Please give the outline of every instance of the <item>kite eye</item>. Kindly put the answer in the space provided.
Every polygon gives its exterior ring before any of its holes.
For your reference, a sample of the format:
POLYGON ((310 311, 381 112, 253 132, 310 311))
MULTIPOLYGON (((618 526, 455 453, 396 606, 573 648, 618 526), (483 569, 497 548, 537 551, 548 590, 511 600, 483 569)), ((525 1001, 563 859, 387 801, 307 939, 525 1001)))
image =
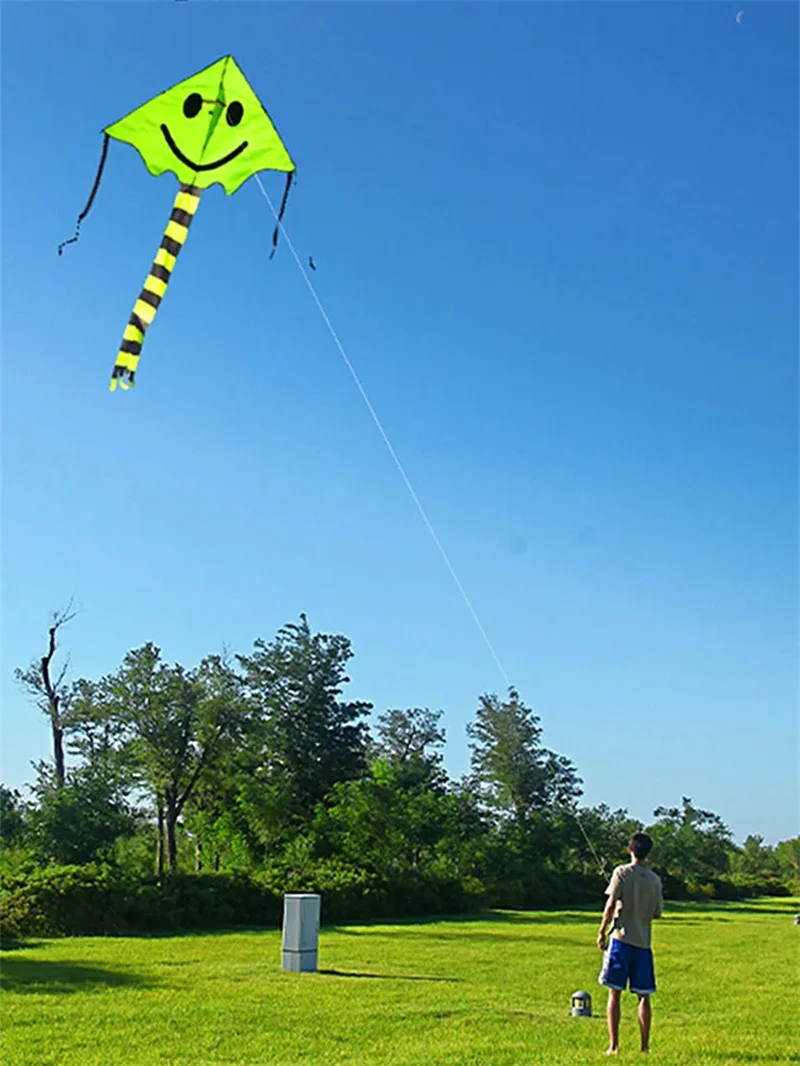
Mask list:
POLYGON ((243 105, 237 101, 233 101, 228 107, 226 111, 226 120, 229 126, 237 126, 241 121, 243 117, 243 105))
POLYGON ((202 106, 202 98, 200 94, 195 92, 189 95, 184 102, 183 107, 184 115, 188 118, 193 118, 198 114, 202 106))

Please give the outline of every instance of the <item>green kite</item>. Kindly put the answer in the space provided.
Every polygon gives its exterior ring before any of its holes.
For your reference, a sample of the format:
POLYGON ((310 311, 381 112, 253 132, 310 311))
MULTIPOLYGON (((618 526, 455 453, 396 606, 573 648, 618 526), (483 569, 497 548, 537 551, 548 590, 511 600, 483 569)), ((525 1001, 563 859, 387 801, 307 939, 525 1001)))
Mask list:
POLYGON ((126 327, 112 373, 110 389, 132 387, 145 334, 166 291, 167 285, 198 205, 202 190, 218 182, 230 196, 251 176, 262 169, 286 172, 286 184, 273 236, 273 255, 295 167, 270 117, 231 55, 223 58, 157 96, 103 130, 105 136, 100 164, 87 204, 79 216, 75 235, 57 249, 78 240, 81 222, 89 212, 102 176, 110 136, 137 149, 150 173, 157 177, 168 170, 176 175, 180 185, 161 244, 126 327))

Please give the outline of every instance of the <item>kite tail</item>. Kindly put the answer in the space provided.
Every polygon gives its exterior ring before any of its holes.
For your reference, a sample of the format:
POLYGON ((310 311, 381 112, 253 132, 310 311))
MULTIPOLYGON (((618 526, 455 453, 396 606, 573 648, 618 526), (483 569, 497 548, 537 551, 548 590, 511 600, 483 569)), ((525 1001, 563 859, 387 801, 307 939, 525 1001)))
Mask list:
POLYGON ((292 170, 287 173, 284 191, 279 211, 276 217, 276 224, 274 228, 272 240, 272 250, 269 257, 271 260, 277 248, 280 225, 284 215, 288 199, 289 192, 291 187, 294 175, 292 170))
POLYGON ((71 243, 77 242, 80 236, 80 231, 82 222, 88 214, 90 210, 99 187, 105 164, 108 150, 109 134, 105 133, 101 156, 93 186, 86 204, 84 208, 77 218, 76 227, 73 237, 58 244, 58 255, 62 255, 64 247, 71 243))
POLYGON ((114 365, 109 390, 114 391, 118 384, 124 389, 132 388, 146 330, 151 323, 164 295, 178 256, 188 234, 188 230, 198 206, 202 190, 194 186, 181 184, 160 246, 124 332, 123 339, 114 365))

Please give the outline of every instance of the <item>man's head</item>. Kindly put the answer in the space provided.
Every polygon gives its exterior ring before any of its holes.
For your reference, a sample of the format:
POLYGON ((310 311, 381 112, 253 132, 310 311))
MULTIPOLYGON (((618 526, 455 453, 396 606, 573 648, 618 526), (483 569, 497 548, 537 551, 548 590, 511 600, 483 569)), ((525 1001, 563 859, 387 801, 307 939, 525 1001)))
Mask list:
POLYGON ((653 844, 652 839, 646 834, 642 832, 635 832, 632 837, 627 850, 638 860, 645 860, 651 849, 653 844))

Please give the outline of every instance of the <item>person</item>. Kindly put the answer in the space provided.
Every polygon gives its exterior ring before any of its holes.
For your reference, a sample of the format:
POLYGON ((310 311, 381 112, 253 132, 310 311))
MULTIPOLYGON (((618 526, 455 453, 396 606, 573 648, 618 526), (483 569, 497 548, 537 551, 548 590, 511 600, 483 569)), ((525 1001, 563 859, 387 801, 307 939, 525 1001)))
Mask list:
POLYGON ((606 892, 608 897, 597 939, 597 945, 604 955, 598 983, 609 989, 607 1012, 609 1043, 607 1055, 616 1054, 619 1049, 619 1031, 622 993, 629 982, 631 992, 637 994, 639 1001, 638 1012, 642 1052, 648 1053, 651 1024, 651 1008, 650 997, 656 990, 651 940, 651 921, 662 916, 663 900, 661 880, 645 861, 652 847, 652 838, 638 831, 632 837, 627 849, 631 856, 631 863, 615 867, 606 892), (610 924, 612 928, 609 940, 606 933, 610 924))

